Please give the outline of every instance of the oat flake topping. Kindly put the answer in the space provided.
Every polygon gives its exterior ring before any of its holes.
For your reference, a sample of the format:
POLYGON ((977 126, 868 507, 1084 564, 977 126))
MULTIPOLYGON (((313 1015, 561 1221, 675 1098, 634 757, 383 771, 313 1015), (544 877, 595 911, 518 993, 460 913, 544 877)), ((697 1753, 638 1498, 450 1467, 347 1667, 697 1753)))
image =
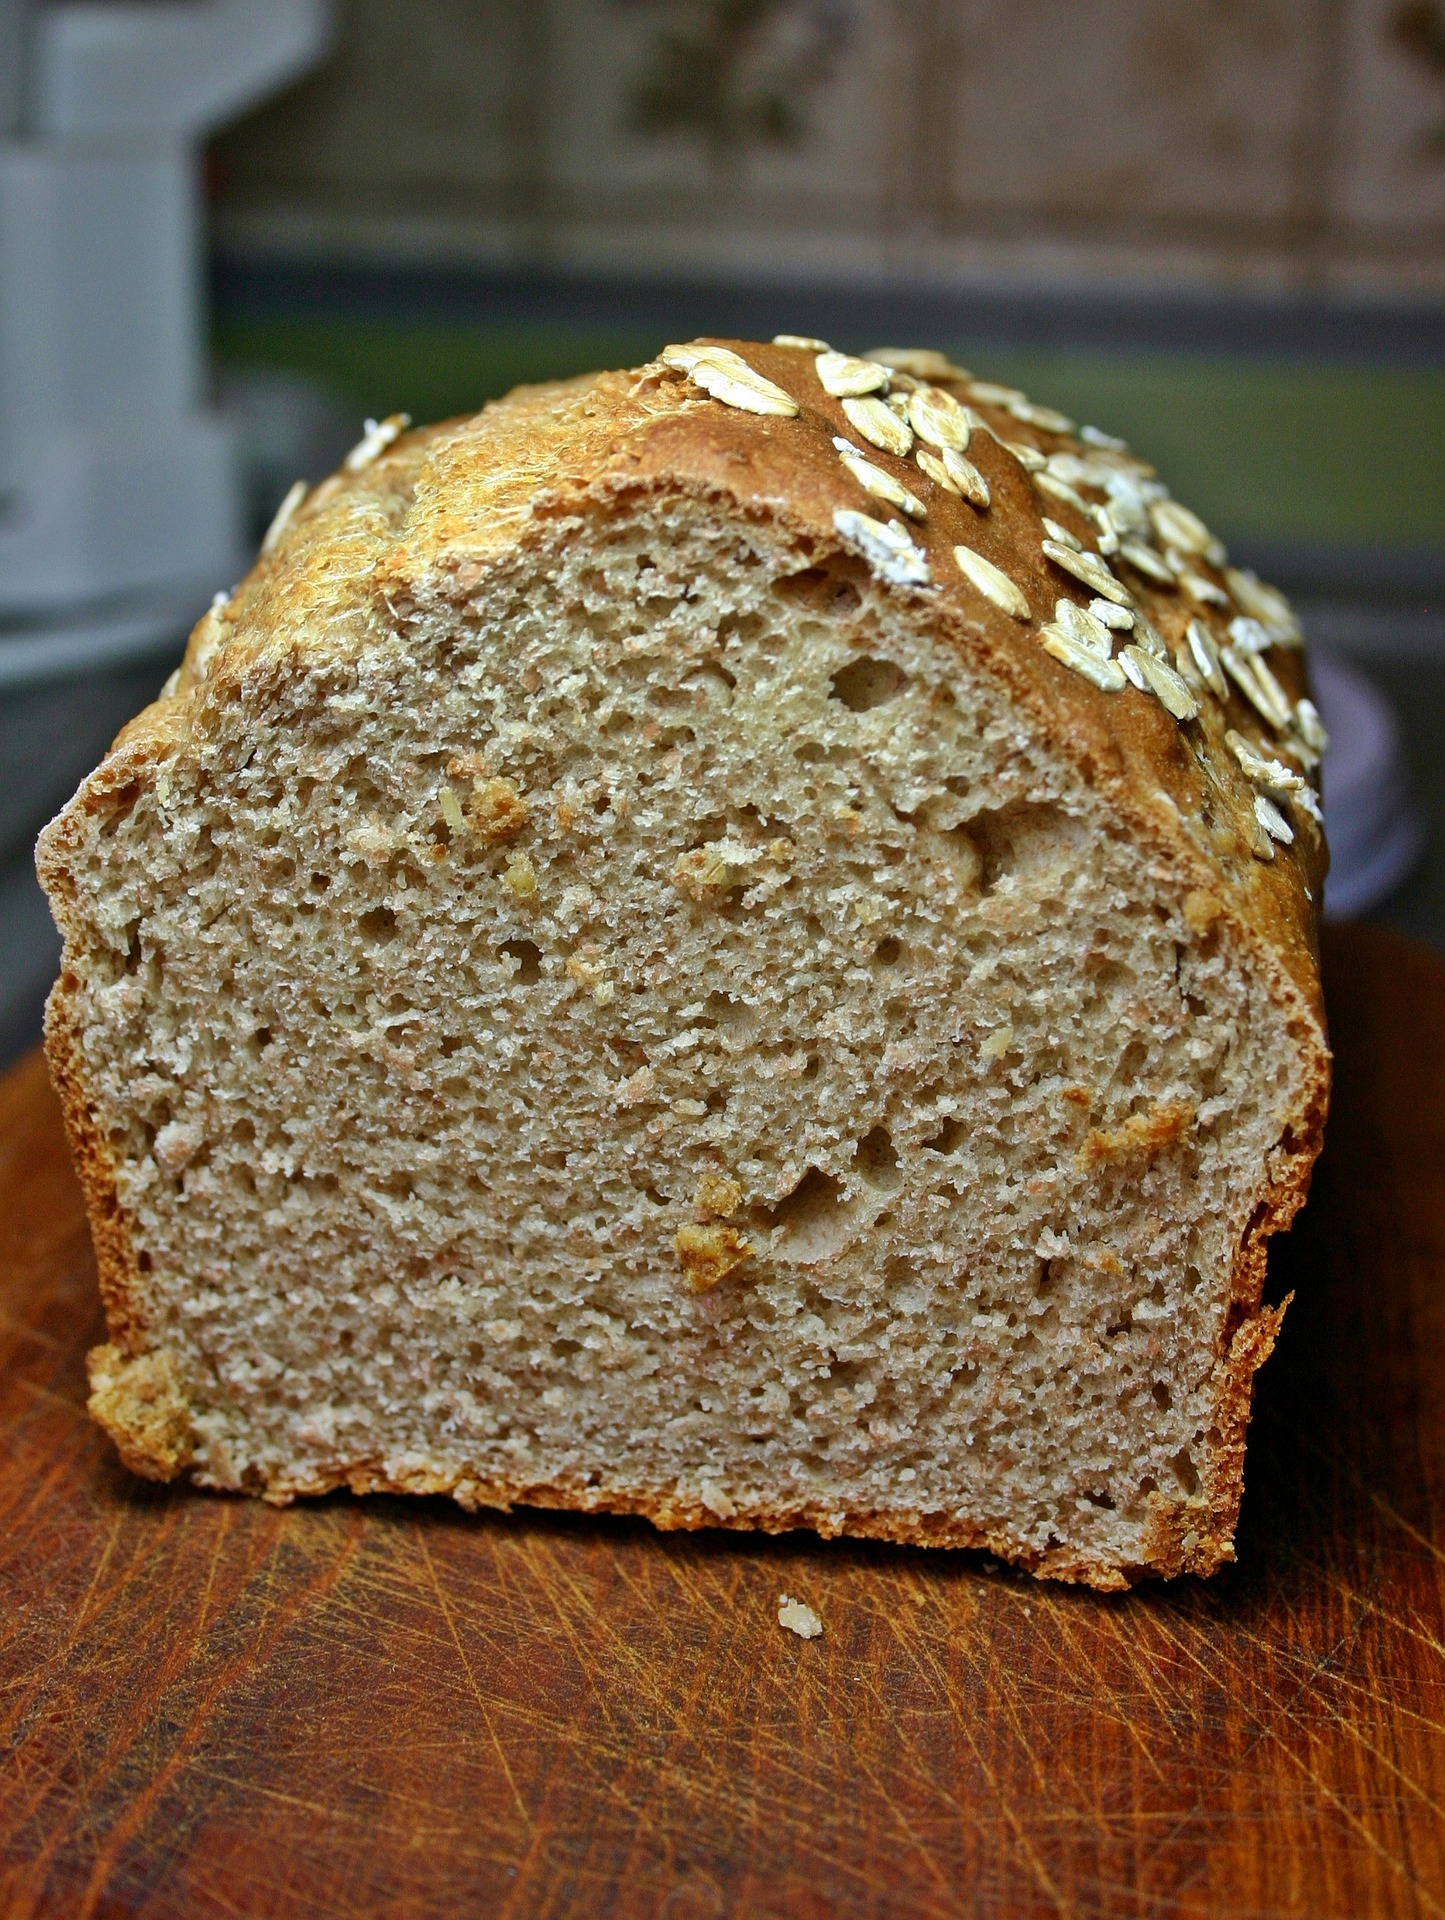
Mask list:
POLYGON ((924 446, 916 451, 915 457, 920 470, 948 491, 960 495, 981 511, 988 509, 991 503, 991 495, 985 476, 962 454, 947 446, 936 453, 924 446))
POLYGON ((1052 622, 1041 629, 1039 642, 1049 654, 1105 692, 1121 691, 1126 683, 1125 673, 1116 661, 1101 656, 1091 648, 1081 643, 1061 625, 1052 622))
POLYGON ((902 457, 908 453, 913 443, 913 431, 906 419, 901 418, 885 401, 870 395, 845 397, 842 401, 842 409, 849 422, 862 437, 881 450, 902 457))
POLYGON ((992 562, 965 545, 954 547, 955 560, 965 576, 976 589, 1002 611, 1021 621, 1026 621, 1031 617, 1028 602, 1022 591, 1012 579, 992 562))
POLYGON ((861 451, 842 438, 836 437, 833 443, 844 466, 856 481, 870 493, 905 512, 912 518, 921 521, 927 517, 927 510, 923 502, 898 480, 866 457, 861 451))
POLYGON ((824 391, 834 397, 856 397, 887 390, 890 382, 889 369, 876 362, 828 350, 818 355, 814 366, 824 391))
POLYGON ((907 397, 907 417, 917 437, 934 448, 962 453, 968 449, 970 429, 965 411, 953 397, 937 388, 919 387, 907 397))

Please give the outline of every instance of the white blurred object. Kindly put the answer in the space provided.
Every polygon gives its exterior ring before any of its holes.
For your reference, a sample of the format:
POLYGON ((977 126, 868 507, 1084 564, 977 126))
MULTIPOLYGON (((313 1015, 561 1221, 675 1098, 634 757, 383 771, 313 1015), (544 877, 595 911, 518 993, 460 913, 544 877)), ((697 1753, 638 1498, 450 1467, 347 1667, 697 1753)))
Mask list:
POLYGON ((1365 675, 1336 658, 1314 654, 1310 664, 1315 697, 1332 742, 1323 762, 1323 805, 1332 861, 1325 888, 1325 917, 1342 919, 1364 914, 1387 898, 1411 872, 1423 848, 1423 829, 1410 797, 1396 719, 1390 704, 1365 675))
POLYGON ((298 478, 314 485, 338 468, 359 438, 359 423, 354 409, 325 387, 304 375, 272 367, 222 368, 217 381, 217 402, 237 426, 245 486, 249 544, 254 551, 286 492, 298 478))
POLYGON ((179 0, 34 6, 30 0, 0 0, 0 618, 9 627, 34 621, 36 641, 72 619, 93 629, 98 606, 124 599, 130 624, 150 616, 160 630, 183 631, 216 588, 229 585, 245 562, 247 541, 238 446, 233 422, 209 405, 202 302, 202 214, 197 150, 203 134, 304 71, 323 53, 329 33, 329 0, 179 0))

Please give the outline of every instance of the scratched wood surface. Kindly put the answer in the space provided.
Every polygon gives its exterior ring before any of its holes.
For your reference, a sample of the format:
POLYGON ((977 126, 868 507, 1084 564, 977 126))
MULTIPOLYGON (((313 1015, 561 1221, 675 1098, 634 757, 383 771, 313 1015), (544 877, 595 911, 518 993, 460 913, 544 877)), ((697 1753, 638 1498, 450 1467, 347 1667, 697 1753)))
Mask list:
POLYGON ((1238 1565, 1214 1580, 1104 1599, 992 1571, 980 1556, 722 1535, 659 1536, 643 1526, 550 1516, 466 1517, 442 1502, 336 1499, 279 1513, 249 1502, 148 1487, 128 1478, 82 1413, 82 1353, 100 1331, 89 1249, 51 1098, 33 1057, 0 1086, 0 1913, 86 1917, 592 1915, 657 1916, 1202 1915, 1349 1917, 1445 1913, 1445 963, 1389 935, 1347 928, 1327 955, 1340 1084, 1328 1149, 1304 1223, 1278 1252, 1271 1286, 1298 1289, 1280 1350, 1261 1376, 1238 1565), (817 1608, 826 1633, 806 1644, 775 1624, 783 1589, 817 1608))

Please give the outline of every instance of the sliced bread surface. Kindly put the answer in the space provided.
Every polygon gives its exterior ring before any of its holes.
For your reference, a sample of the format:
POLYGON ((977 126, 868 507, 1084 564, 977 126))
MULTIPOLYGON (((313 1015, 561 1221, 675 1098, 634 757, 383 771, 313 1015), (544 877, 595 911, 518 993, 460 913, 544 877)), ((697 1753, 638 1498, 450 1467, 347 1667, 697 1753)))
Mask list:
POLYGON ((135 1471, 283 1500, 340 1486, 644 1514, 664 1526, 794 1527, 987 1549, 1044 1573, 1110 1588, 1231 1558, 1253 1375, 1279 1324, 1262 1300, 1265 1241, 1301 1204, 1323 1123, 1329 1075, 1314 944, 1324 853, 1313 778, 1321 745, 1292 618, 1122 446, 923 353, 846 357, 803 342, 692 344, 640 369, 515 394, 472 419, 412 434, 384 427, 278 528, 248 580, 196 628, 182 669, 42 837, 38 864, 67 944, 46 1038, 90 1209, 111 1340, 92 1357, 92 1409, 135 1471))

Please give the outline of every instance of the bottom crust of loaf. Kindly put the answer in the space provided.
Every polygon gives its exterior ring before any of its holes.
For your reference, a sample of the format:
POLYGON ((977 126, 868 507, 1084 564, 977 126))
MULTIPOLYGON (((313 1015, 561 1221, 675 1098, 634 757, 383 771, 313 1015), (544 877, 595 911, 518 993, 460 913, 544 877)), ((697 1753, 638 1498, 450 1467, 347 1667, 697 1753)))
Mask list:
POLYGON ((1121 1565, 1082 1556, 1065 1546, 1041 1553, 1011 1535, 1005 1526, 953 1513, 864 1510, 807 1503, 741 1510, 728 1500, 714 1507, 664 1488, 598 1488, 577 1482, 535 1483, 484 1478, 433 1463, 357 1460, 306 1480, 248 1478, 241 1488, 220 1487, 192 1467, 196 1447, 191 1412, 168 1348, 127 1359, 114 1344, 97 1347, 87 1355, 91 1392, 87 1410, 111 1438, 125 1467, 141 1477, 165 1482, 186 1476, 209 1491, 242 1492, 279 1507, 333 1493, 449 1496, 467 1512, 546 1509, 647 1519, 661 1531, 727 1530, 773 1534, 810 1529, 825 1539, 844 1537, 879 1540, 898 1545, 985 1551, 1029 1573, 1107 1592, 1124 1591, 1143 1580, 1191 1573, 1206 1577, 1234 1559, 1233 1537, 1242 1491, 1242 1462, 1254 1372, 1272 1352, 1288 1300, 1240 1327, 1231 1346, 1229 1403, 1235 1431, 1229 1459, 1219 1461, 1212 1504, 1185 1509, 1158 1496, 1144 1538, 1145 1558, 1121 1565))

